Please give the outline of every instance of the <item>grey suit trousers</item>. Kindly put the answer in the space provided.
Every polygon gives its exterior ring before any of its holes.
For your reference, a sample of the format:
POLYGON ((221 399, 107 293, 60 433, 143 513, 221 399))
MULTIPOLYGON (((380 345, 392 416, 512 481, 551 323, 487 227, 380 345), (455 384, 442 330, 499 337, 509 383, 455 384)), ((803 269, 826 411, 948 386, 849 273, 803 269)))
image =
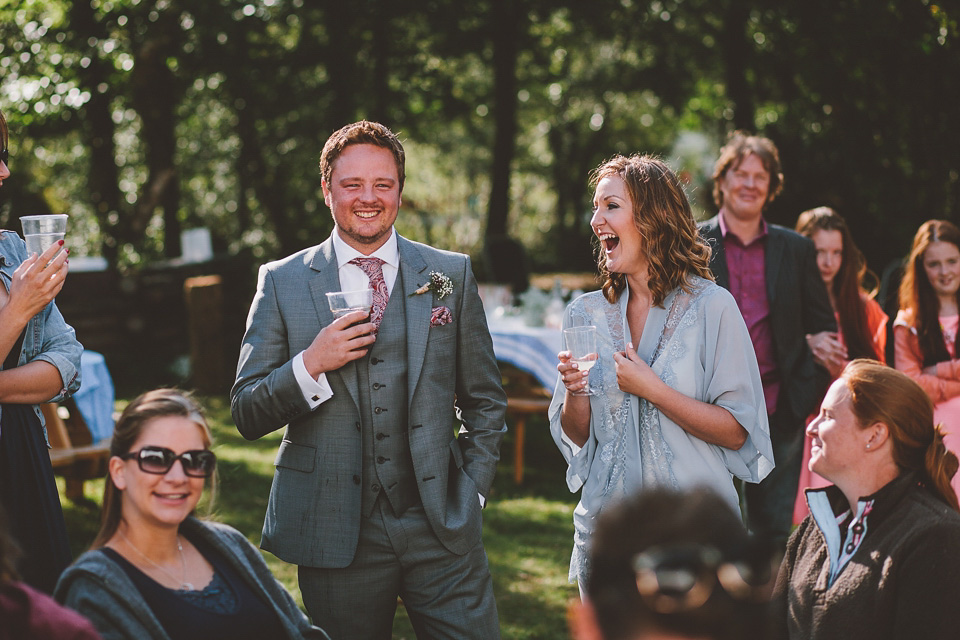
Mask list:
POLYGON ((423 639, 488 640, 499 638, 498 618, 487 558, 481 542, 461 557, 446 549, 433 533, 422 507, 418 504, 397 517, 381 492, 372 514, 361 523, 359 544, 354 561, 347 567, 340 569, 323 569, 299 566, 299 583, 305 605, 314 623, 327 631, 333 639, 390 639, 398 596, 402 599, 418 637, 423 639))

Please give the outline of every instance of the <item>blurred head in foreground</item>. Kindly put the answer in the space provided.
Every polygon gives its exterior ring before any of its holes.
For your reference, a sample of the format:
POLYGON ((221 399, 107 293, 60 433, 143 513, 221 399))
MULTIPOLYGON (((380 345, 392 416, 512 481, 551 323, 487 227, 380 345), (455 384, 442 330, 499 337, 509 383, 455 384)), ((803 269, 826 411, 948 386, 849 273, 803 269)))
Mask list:
POLYGON ((679 639, 732 640, 764 638, 767 632, 767 609, 774 571, 770 554, 753 542, 738 517, 717 494, 707 489, 684 492, 655 488, 624 500, 601 515, 592 542, 586 603, 574 605, 571 622, 576 640, 654 640, 679 639))

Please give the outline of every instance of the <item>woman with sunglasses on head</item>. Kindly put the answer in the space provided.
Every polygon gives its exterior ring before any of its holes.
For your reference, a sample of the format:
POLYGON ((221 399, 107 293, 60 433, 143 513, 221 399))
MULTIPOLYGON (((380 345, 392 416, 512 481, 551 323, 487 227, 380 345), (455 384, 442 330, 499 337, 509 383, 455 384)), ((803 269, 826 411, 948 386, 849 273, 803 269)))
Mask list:
MULTIPOLYGON (((916 233, 899 290, 900 310, 894 323, 895 366, 915 380, 929 395, 935 406, 935 421, 944 423, 947 448, 956 453, 960 451, 960 352, 958 348, 958 333, 960 329, 960 229, 947 220, 930 220, 921 225, 916 233)), ((952 483, 955 491, 960 495, 960 477, 955 476, 952 483)))
POLYGON ((769 598, 776 569, 771 548, 749 536, 738 513, 715 492, 706 487, 682 491, 657 486, 625 497, 599 515, 590 552, 592 572, 586 587, 587 598, 570 606, 571 629, 575 640, 767 640, 770 629, 768 616, 769 598))
MULTIPOLYGON (((888 318, 878 303, 864 290, 863 283, 867 268, 864 256, 856 245, 843 217, 829 207, 817 207, 800 214, 795 228, 797 232, 811 239, 815 245, 817 266, 826 288, 840 331, 818 344, 808 340, 815 359, 836 379, 850 359, 867 358, 885 362, 886 326, 888 318)), ((794 524, 799 524, 808 513, 805 494, 806 489, 824 487, 830 483, 808 469, 811 441, 806 438, 794 511, 794 524)), ((815 412, 808 418, 807 424, 817 417, 815 412)))
MULTIPOLYGON (((38 405, 45 402, 58 401, 79 389, 82 346, 76 339, 74 330, 65 322, 53 300, 63 286, 68 270, 68 252, 61 241, 39 255, 28 255, 24 241, 16 232, 0 230, 0 354, 0 500, 9 517, 11 532, 24 554, 18 569, 26 583, 46 593, 51 593, 60 574, 72 559, 45 435, 43 418, 38 405)), ((8 130, 6 121, 0 112, 0 184, 10 176, 8 165, 8 130)))
POLYGON ((960 589, 960 512, 950 481, 959 467, 956 456, 945 448, 940 426, 934 426, 933 405, 923 389, 905 374, 868 359, 851 362, 826 393, 819 416, 806 429, 812 444, 811 468, 835 485, 806 493, 811 512, 789 540, 775 589, 776 614, 782 637, 810 640, 829 638, 868 638, 875 640, 910 638, 938 639, 957 638, 960 620, 956 599, 960 589))
POLYGON ((104 638, 170 639, 249 638, 329 638, 321 629, 313 627, 268 569, 259 552, 237 531, 224 525, 198 520, 193 515, 207 479, 215 474, 216 456, 210 449, 211 434, 199 407, 187 396, 173 389, 159 389, 137 397, 125 410, 116 424, 104 495, 101 528, 90 550, 65 572, 57 586, 55 597, 91 620, 104 638))

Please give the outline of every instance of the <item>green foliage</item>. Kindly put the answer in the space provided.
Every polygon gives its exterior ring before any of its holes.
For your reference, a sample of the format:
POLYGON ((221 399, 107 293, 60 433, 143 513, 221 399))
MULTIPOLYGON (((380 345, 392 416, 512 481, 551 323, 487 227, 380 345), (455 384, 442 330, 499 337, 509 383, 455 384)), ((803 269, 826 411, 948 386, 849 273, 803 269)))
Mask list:
POLYGON ((802 0, 752 2, 691 0, 522 0, 420 1, 187 0, 32 0, 0 3, 0 104, 10 119, 13 176, 0 192, 0 225, 16 229, 16 216, 45 210, 69 212, 78 255, 102 253, 118 265, 131 265, 178 253, 180 228, 210 226, 217 251, 252 250, 259 259, 275 257, 317 242, 333 225, 320 194, 317 161, 322 143, 333 129, 361 117, 380 120, 400 132, 411 153, 401 230, 421 240, 476 254, 481 249, 495 190, 508 188, 506 230, 524 245, 536 269, 591 269, 588 171, 614 153, 655 152, 691 176, 691 194, 704 216, 712 210, 703 157, 690 158, 688 133, 705 137, 700 157, 714 153, 730 130, 739 126, 761 131, 778 142, 785 166, 786 191, 769 216, 790 225, 800 209, 829 204, 845 215, 872 263, 900 256, 917 224, 931 217, 953 218, 960 195, 960 135, 949 108, 960 95, 957 12, 947 3, 802 0), (493 153, 498 129, 514 122, 513 153, 493 153), (495 16, 504 6, 515 13, 508 40, 495 16), (497 104, 497 86, 515 86, 516 104, 497 104), (491 178, 503 162, 510 163, 510 187, 491 178), (508 44, 515 57, 500 55, 508 44))

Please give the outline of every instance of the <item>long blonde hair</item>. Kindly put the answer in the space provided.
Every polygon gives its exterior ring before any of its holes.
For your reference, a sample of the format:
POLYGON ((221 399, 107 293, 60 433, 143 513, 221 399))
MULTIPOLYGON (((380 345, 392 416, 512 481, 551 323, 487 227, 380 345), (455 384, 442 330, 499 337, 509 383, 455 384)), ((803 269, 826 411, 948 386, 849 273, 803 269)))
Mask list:
MULTIPOLYGON (((614 175, 623 180, 633 208, 634 221, 643 241, 643 249, 648 262, 648 286, 653 297, 653 305, 660 305, 669 293, 679 287, 688 292, 688 276, 695 275, 711 280, 715 279, 709 267, 710 247, 699 235, 689 203, 679 180, 666 164, 653 156, 637 154, 628 157, 617 155, 601 165, 591 173, 591 184, 594 188, 603 178, 614 175)), ((602 291, 608 301, 616 302, 626 286, 625 274, 608 272, 602 250, 598 256, 598 265, 603 280, 602 291)))

